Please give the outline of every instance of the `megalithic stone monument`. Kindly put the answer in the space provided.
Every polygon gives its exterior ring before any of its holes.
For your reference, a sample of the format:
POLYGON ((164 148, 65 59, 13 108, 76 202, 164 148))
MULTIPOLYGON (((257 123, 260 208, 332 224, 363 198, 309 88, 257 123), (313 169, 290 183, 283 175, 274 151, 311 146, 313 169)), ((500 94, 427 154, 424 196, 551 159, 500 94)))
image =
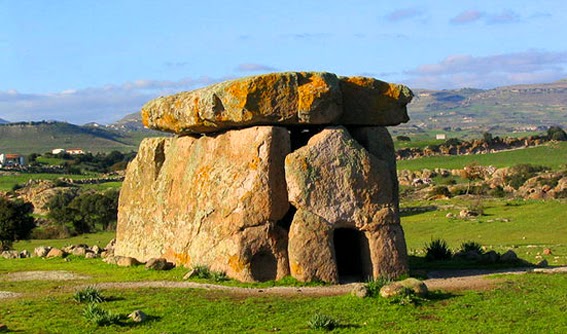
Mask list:
POLYGON ((120 195, 115 255, 134 257, 142 262, 158 256, 188 267, 203 265, 241 281, 265 281, 291 275, 301 281, 321 280, 327 282, 398 276, 408 272, 406 243, 399 219, 398 188, 393 142, 386 128, 409 120, 406 107, 414 95, 407 87, 364 77, 340 77, 330 73, 306 72, 286 72, 243 78, 152 100, 142 108, 142 120, 147 127, 175 133, 175 137, 147 138, 141 143, 137 156, 129 165, 120 195))

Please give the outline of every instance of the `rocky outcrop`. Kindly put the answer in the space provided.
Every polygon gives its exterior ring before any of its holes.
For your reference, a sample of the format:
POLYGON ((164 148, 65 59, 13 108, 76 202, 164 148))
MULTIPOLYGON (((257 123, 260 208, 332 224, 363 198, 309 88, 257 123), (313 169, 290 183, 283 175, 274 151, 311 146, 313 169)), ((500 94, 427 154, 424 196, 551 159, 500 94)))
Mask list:
POLYGON ((290 274, 302 281, 319 280, 329 282, 398 276, 407 272, 406 246, 398 215, 398 190, 393 142, 385 126, 407 121, 406 105, 413 95, 406 87, 368 78, 344 78, 328 73, 293 72, 264 75, 231 81, 198 90, 160 98, 146 104, 142 111, 145 124, 153 128, 178 133, 179 137, 149 138, 142 142, 137 157, 129 164, 120 195, 115 255, 131 257, 143 262, 153 258, 162 258, 175 264, 190 267, 204 266, 242 281, 261 281, 278 279, 290 274), (188 133, 213 133, 205 136, 189 136, 188 133))
POLYGON ((388 83, 371 78, 357 77, 338 77, 334 74, 322 72, 287 72, 248 77, 220 83, 196 90, 158 98, 147 103, 142 109, 142 120, 145 126, 153 129, 181 134, 218 132, 224 130, 256 125, 299 125, 332 124, 375 125, 379 126, 396 125, 409 120, 406 108, 414 94, 405 86, 388 83))

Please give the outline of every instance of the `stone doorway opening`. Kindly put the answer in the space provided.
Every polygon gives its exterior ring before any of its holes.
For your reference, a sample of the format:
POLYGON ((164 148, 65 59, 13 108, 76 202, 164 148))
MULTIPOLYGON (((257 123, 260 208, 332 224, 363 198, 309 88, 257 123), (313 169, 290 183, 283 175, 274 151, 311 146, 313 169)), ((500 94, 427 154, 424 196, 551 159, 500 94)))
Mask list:
POLYGON ((333 239, 336 263, 339 276, 339 282, 344 283, 362 281, 366 280, 372 276, 372 266, 370 258, 370 252, 368 240, 364 233, 352 228, 339 228, 334 230, 334 234, 333 239))
POLYGON ((257 281, 262 282, 271 280, 275 280, 277 275, 277 260, 274 255, 270 251, 262 250, 252 256, 250 263, 250 267, 252 278, 257 281))

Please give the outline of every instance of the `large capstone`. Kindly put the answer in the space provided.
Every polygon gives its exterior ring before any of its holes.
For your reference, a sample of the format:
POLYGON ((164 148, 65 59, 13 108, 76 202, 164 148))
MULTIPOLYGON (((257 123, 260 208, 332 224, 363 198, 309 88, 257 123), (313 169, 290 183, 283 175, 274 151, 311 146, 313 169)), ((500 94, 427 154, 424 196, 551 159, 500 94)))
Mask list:
POLYGON ((326 124, 347 124, 377 126, 396 125, 409 120, 406 107, 413 97, 413 93, 405 86, 385 82, 371 78, 359 77, 338 77, 334 74, 322 72, 283 72, 243 78, 220 83, 196 90, 158 98, 151 101, 144 105, 141 112, 144 125, 153 129, 181 134, 205 133, 256 125, 303 125, 326 124))

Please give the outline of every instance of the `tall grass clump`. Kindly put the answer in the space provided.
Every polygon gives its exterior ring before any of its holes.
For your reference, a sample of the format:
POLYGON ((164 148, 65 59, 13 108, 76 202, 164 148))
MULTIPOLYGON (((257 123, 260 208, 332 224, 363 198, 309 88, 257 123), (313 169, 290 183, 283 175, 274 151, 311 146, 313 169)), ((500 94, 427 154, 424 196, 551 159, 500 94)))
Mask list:
POLYGON ((463 253, 474 252, 480 255, 484 253, 484 251, 481 244, 474 241, 472 241, 462 242, 459 248, 459 252, 463 253))
POLYGON ((452 258, 452 253, 448 246, 447 241, 440 239, 434 239, 426 245, 425 250, 426 254, 425 259, 428 261, 448 260, 452 258))
POLYGON ((308 326, 312 329, 319 330, 323 330, 330 331, 338 327, 339 324, 338 321, 331 317, 327 315, 320 313, 315 313, 308 322, 308 326))
POLYGON ((98 304, 93 303, 89 305, 84 309, 83 314, 86 321, 92 322, 100 326, 106 326, 114 324, 119 324, 122 317, 121 315, 112 312, 104 309, 98 304))
POLYGON ((97 288, 90 286, 86 287, 86 288, 76 291, 73 297, 74 300, 80 303, 99 303, 103 302, 105 298, 102 296, 101 292, 97 288))

